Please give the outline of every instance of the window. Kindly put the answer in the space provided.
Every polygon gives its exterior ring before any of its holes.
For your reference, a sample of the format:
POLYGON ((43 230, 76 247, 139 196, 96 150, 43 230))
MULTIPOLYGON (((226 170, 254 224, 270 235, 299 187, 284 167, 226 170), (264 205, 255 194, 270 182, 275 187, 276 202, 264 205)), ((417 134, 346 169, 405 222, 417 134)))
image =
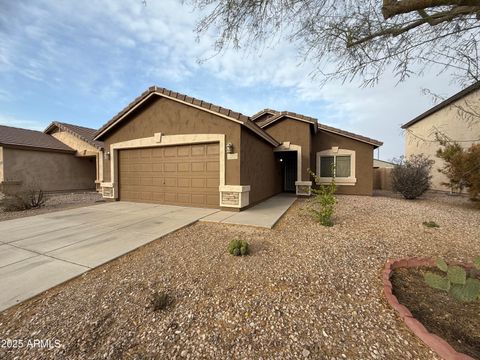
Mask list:
POLYGON ((331 147, 333 149, 321 151, 317 153, 317 174, 320 179, 320 183, 327 183, 331 182, 332 178, 335 177, 335 182, 339 185, 355 185, 356 181, 355 174, 355 151, 351 150, 341 149, 337 147, 331 147))

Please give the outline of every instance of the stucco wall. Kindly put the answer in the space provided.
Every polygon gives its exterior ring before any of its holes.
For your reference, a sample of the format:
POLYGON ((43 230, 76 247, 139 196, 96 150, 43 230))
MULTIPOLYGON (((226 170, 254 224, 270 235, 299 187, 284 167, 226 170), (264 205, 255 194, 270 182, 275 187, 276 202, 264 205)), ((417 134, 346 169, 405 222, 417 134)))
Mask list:
POLYGON ((28 189, 33 187, 47 191, 55 191, 95 189, 95 158, 81 158, 67 153, 17 149, 3 147, 4 174, 4 181, 22 182, 17 185, 12 185, 7 188, 11 191, 19 191, 28 189))
POLYGON ((310 166, 311 133, 310 129, 311 125, 307 123, 290 119, 284 119, 278 121, 263 129, 280 142, 289 142, 293 144, 301 146, 302 150, 302 180, 305 181, 311 180, 307 170, 310 166))
POLYGON ((241 185, 251 185, 250 195, 249 193, 250 205, 268 198, 282 191, 282 176, 281 169, 273 151, 273 147, 253 134, 248 130, 243 128, 241 134, 241 142, 242 146, 241 159, 241 185))
POLYGON ((440 159, 436 157, 436 152, 440 146, 435 139, 435 132, 439 131, 447 135, 452 139, 459 142, 462 147, 467 148, 471 146, 474 142, 471 140, 480 139, 480 121, 470 121, 461 117, 458 107, 466 110, 474 108, 480 109, 480 91, 477 91, 459 100, 453 104, 442 109, 414 124, 405 131, 405 155, 408 157, 413 154, 425 154, 435 161, 432 171, 432 189, 439 190, 448 191, 449 187, 441 184, 444 182, 448 182, 448 178, 437 170, 444 166, 444 162, 440 159))
POLYGON ((1 183, 4 179, 4 174, 3 157, 3 147, 0 146, 0 181, 1 183))
POLYGON ((315 137, 313 139, 312 145, 311 168, 316 169, 316 153, 323 150, 328 150, 337 145, 341 149, 354 150, 356 159, 355 170, 357 180, 355 185, 348 185, 338 186, 337 191, 340 194, 372 195, 373 187, 373 146, 365 143, 331 133, 319 130, 315 137))
MULTIPOLYGON (((226 174, 225 179, 227 185, 239 185, 240 181, 241 133, 240 124, 210 113, 165 98, 153 97, 148 104, 144 104, 139 110, 129 115, 128 119, 124 119, 120 125, 102 139, 105 143, 105 151, 110 151, 110 145, 114 143, 140 138, 151 137, 156 133, 161 133, 165 135, 192 134, 226 134, 226 143, 232 143, 234 147, 234 152, 239 154, 238 159, 226 161, 226 174)), ((110 174, 110 160, 103 161, 104 175, 104 181, 111 181, 110 174)))
POLYGON ((56 138, 73 149, 77 151, 77 156, 88 156, 95 155, 100 151, 93 146, 70 133, 59 129, 56 130, 50 134, 50 135, 56 138))

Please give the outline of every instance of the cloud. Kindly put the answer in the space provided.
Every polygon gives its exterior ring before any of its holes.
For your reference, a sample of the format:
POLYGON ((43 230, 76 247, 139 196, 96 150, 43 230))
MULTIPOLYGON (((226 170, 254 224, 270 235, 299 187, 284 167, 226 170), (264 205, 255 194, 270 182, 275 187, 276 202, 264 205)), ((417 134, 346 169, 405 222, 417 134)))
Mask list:
MULTIPOLYGON (((89 126, 99 126, 147 87, 154 84, 167 87, 249 114, 265 107, 294 111, 317 117, 321 122, 385 141, 381 156, 387 159, 403 153, 403 141, 399 125, 409 120, 432 105, 430 98, 421 94, 421 88, 425 87, 442 94, 451 94, 458 90, 447 82, 448 74, 437 77, 433 70, 424 77, 412 79, 398 85, 392 75, 387 74, 375 88, 360 88, 358 83, 331 82, 322 87, 309 77, 313 69, 312 64, 299 57, 296 45, 284 39, 276 39, 259 51, 240 51, 228 50, 212 58, 215 33, 207 33, 198 42, 194 30, 200 15, 175 0, 149 1, 145 7, 141 1, 105 0, 101 2, 68 2, 49 0, 39 0, 33 3, 10 5, 9 29, 0 46, 0 102, 16 91, 20 82, 34 82, 40 88, 52 93, 55 100, 48 102, 65 108, 67 119, 93 117, 96 123, 89 126)), ((26 118, 36 117, 35 108, 26 118)), ((44 118, 53 112, 49 109, 44 118)), ((42 95, 31 93, 33 97, 42 95)))
POLYGON ((35 130, 42 131, 45 129, 48 124, 40 121, 39 121, 17 118, 13 116, 5 115, 0 114, 0 124, 3 125, 14 127, 26 128, 35 130))

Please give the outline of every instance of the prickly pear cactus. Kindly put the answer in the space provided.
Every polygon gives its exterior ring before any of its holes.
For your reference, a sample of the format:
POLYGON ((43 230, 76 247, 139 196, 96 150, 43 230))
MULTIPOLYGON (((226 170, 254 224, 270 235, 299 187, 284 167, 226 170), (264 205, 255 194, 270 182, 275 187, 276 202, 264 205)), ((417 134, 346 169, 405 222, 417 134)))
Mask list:
POLYGON ((459 266, 450 266, 448 267, 447 276, 448 278, 452 284, 465 285, 466 279, 466 272, 464 268, 459 266))
POLYGON ((464 267, 458 266, 450 266, 442 259, 436 259, 436 267, 447 275, 443 276, 430 272, 426 272, 424 275, 424 280, 430 287, 448 292, 457 300, 466 302, 475 301, 480 298, 480 281, 477 277, 477 270, 480 269, 480 257, 477 257, 474 262, 476 269, 471 269, 468 274, 464 267))
POLYGON ((477 270, 480 270, 480 256, 478 256, 478 257, 474 259, 474 264, 477 270))
POLYGON ((448 266, 444 259, 439 258, 437 259, 436 260, 436 264, 437 268, 444 272, 447 272, 448 270, 448 266))
POLYGON ((428 272, 424 274, 425 283, 426 282, 430 287, 441 290, 448 291, 450 290, 450 282, 448 278, 439 275, 434 273, 428 272))
POLYGON ((474 301, 479 298, 480 294, 480 281, 476 279, 468 278, 466 281, 465 285, 453 285, 450 290, 450 294, 455 297, 458 301, 469 302, 474 301))

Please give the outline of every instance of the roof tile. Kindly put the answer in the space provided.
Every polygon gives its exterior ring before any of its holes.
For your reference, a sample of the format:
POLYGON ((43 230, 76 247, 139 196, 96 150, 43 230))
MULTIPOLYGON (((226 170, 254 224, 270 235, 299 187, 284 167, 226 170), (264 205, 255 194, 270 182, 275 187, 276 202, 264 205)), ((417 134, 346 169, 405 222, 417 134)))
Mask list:
POLYGON ((71 152, 75 151, 62 142, 51 136, 40 131, 12 127, 0 125, 0 145, 9 146, 17 146, 37 148, 49 150, 53 150, 71 152))

